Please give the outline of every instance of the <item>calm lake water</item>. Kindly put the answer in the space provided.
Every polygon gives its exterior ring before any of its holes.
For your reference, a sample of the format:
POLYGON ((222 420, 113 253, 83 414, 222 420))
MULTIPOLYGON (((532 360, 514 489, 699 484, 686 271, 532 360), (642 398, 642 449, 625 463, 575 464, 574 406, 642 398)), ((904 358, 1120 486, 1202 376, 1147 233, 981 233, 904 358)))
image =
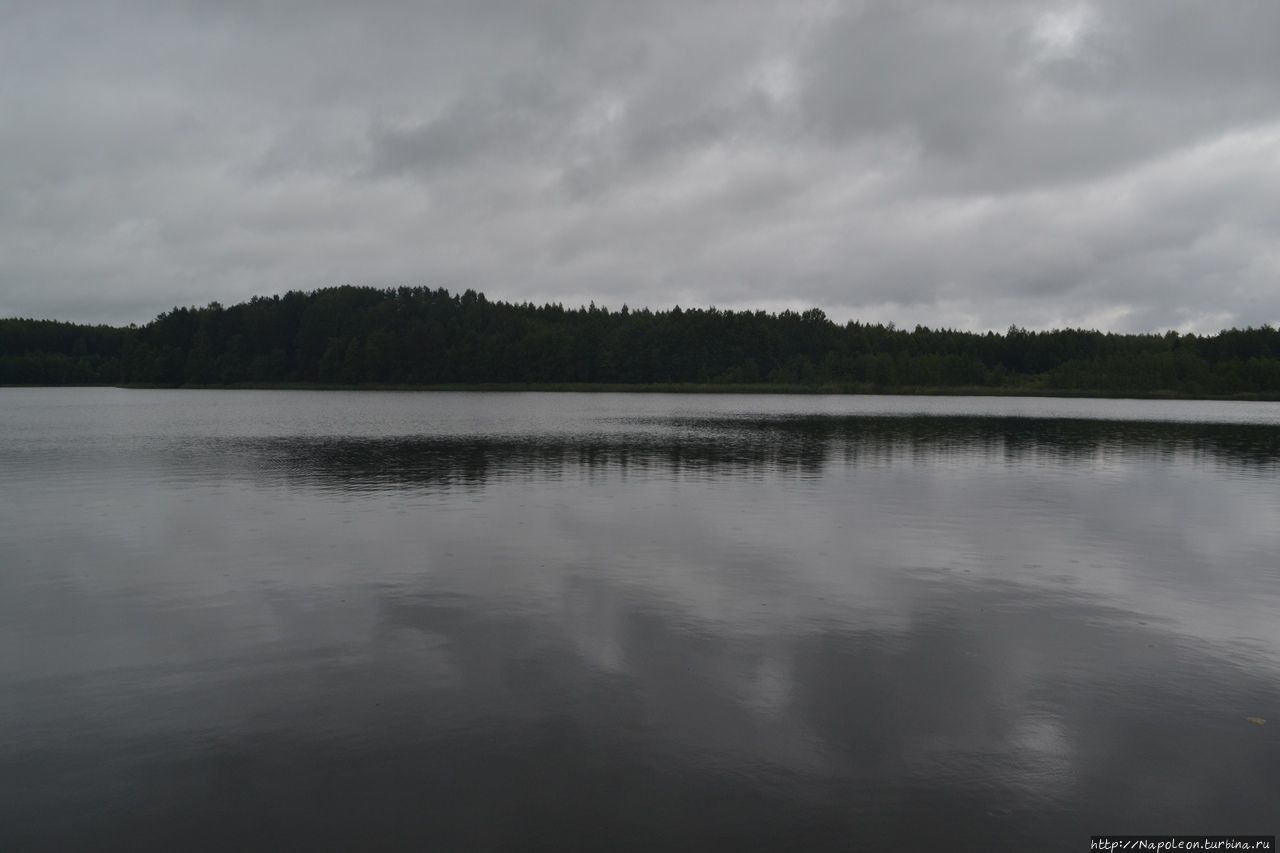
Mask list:
POLYGON ((0 850, 906 850, 1087 850, 1091 833, 1268 833, 1280 830, 1280 404, 969 398, 131 391, 114 389, 0 389, 0 850))

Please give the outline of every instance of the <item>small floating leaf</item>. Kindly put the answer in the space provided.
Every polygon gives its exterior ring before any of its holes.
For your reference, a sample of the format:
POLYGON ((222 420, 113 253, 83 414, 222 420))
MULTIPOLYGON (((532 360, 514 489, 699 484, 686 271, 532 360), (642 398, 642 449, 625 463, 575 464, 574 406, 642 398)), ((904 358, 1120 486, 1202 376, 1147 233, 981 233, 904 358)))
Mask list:
POLYGON ((1254 716, 1250 716, 1245 719, 1251 723, 1258 726, 1265 725, 1267 721, 1263 718, 1254 716))

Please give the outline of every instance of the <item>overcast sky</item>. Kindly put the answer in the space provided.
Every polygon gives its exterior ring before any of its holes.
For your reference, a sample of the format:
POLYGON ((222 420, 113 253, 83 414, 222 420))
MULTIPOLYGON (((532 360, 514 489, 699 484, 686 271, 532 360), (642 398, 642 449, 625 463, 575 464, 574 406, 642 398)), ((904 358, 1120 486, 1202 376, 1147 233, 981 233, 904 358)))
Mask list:
POLYGON ((111 322, 145 321, 166 308, 346 283, 476 288, 495 298, 620 306, 821 307, 832 317, 973 328, 1079 325, 1118 330, 1201 329, 1280 321, 1280 2, 830 2, 739 0, 467 0, 463 2, 253 2, 25 2, 0 3, 0 314, 111 322))

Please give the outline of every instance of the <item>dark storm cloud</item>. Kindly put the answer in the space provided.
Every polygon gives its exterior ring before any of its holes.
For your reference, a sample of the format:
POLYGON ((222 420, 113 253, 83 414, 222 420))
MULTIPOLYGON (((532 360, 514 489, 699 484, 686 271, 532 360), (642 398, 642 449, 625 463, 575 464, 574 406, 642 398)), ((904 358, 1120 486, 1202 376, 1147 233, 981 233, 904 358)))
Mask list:
POLYGON ((818 305, 834 316, 966 326, 1085 324, 1120 329, 1211 328, 1280 320, 1280 48, 1280 7, 1273 3, 860 2, 620 2, 483 0, 465 3, 243 3, 10 3, 0 25, 0 313, 141 322, 166 307, 347 282, 475 287, 500 298, 783 308, 818 305))

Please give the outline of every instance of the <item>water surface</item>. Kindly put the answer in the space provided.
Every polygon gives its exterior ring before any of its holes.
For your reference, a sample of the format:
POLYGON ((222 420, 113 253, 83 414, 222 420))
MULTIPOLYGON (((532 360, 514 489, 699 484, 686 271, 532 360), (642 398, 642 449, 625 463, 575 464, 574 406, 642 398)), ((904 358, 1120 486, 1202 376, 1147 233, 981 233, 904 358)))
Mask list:
POLYGON ((115 389, 0 389, 0 850, 458 849, 463 850, 1087 849, 1091 833, 1276 833, 1280 767, 1280 404, 987 398, 124 391, 115 389))

